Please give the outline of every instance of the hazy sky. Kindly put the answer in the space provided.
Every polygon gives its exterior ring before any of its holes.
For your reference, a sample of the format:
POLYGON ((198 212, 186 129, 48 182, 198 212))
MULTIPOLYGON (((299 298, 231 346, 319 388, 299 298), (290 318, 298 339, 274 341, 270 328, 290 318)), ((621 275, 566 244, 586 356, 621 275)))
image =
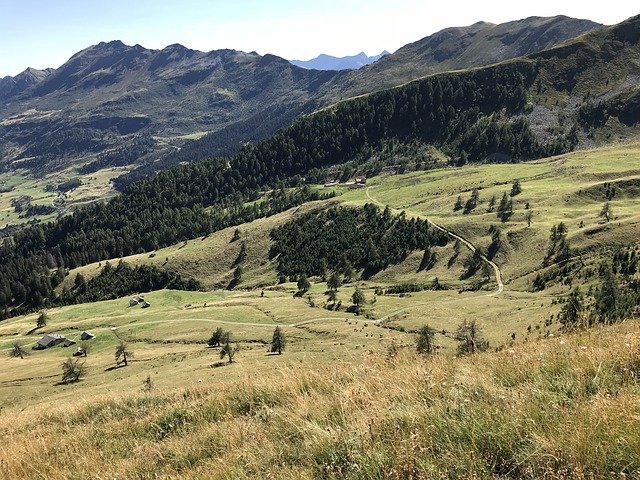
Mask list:
POLYGON ((120 40, 129 45, 138 44, 148 48, 161 48, 173 43, 180 43, 188 47, 205 51, 222 48, 271 53, 290 59, 309 59, 321 53, 343 56, 365 51, 368 55, 376 54, 385 49, 392 52, 402 46, 450 26, 468 25, 481 20, 497 23, 532 16, 548 16, 560 14, 613 24, 640 13, 640 6, 636 0, 580 1, 544 0, 526 1, 464 0, 460 1, 402 0, 329 0, 319 1, 297 0, 179 0, 0 0, 0 76, 17 74, 29 66, 37 68, 58 67, 77 51, 101 41, 120 40))

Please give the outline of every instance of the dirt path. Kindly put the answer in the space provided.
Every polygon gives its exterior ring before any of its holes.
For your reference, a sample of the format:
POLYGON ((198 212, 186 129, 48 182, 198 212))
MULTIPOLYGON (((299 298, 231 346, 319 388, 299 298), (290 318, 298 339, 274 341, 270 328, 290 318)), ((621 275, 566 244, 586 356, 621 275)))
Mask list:
MULTIPOLYGON (((444 227, 435 223, 425 216, 409 212, 411 216, 418 217, 426 220, 430 225, 439 230, 448 234, 449 236, 458 240, 466 246, 471 252, 475 252, 477 249, 470 241, 456 234, 444 227)), ((492 261, 488 259, 485 255, 481 255, 482 260, 489 264, 493 270, 496 278, 497 290, 487 295, 488 296, 494 296, 504 291, 504 286, 502 279, 501 271, 498 265, 492 261)), ((377 200, 371 196, 370 191, 374 186, 369 186, 366 190, 366 195, 369 200, 378 205, 384 207, 388 206, 377 200)))

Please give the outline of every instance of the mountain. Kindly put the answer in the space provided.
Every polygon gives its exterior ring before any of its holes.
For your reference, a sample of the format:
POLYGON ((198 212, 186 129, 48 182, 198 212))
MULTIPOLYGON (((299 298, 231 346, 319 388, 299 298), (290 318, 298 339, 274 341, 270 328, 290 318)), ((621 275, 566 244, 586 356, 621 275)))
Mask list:
POLYGON ((352 56, 338 57, 322 54, 310 60, 305 61, 299 60, 291 60, 292 64, 306 69, 329 70, 346 70, 357 69, 375 62, 384 56, 390 54, 386 50, 379 54, 374 56, 368 56, 363 52, 352 56))
POLYGON ((3 102, 21 93, 30 87, 41 82, 55 70, 51 69, 39 70, 31 68, 27 68, 26 70, 13 77, 9 76, 0 79, 0 102, 3 102))
POLYGON ((354 96, 380 89, 389 88, 427 75, 488 65, 548 49, 560 44, 565 41, 602 27, 600 24, 587 20, 576 19, 563 16, 553 17, 533 17, 500 24, 480 22, 464 27, 448 28, 403 47, 375 63, 356 71, 350 72, 348 78, 340 80, 330 91, 343 97, 354 96))
MULTIPOLYGON (((345 98, 394 86, 430 74, 455 68, 467 68, 511 58, 565 41, 573 36, 598 27, 595 23, 565 17, 532 18, 501 25, 481 23, 467 27, 447 29, 383 57, 379 61, 355 71, 326 71, 303 69, 275 56, 229 50, 202 52, 174 44, 157 51, 116 41, 97 44, 79 52, 62 66, 46 75, 28 75, 30 87, 11 87, 12 94, 5 93, 0 104, 0 169, 21 168, 41 174, 89 163, 84 172, 115 165, 132 166, 131 157, 138 158, 132 165, 145 167, 122 179, 123 184, 180 162, 190 162, 211 156, 234 153, 245 143, 258 141, 300 117, 345 98), (187 141, 180 138, 185 135, 208 133, 201 140, 187 141), (100 154, 126 150, 125 156, 109 154, 94 161, 100 154), (154 136, 150 141, 137 142, 135 136, 154 136)), ((6 85, 18 85, 17 80, 5 80, 6 85)))
POLYGON ((276 56, 227 50, 203 52, 188 49, 180 45, 171 45, 161 50, 152 50, 115 41, 92 46, 74 55, 65 64, 17 94, 17 80, 7 81, 7 92, 0 107, 0 147, 13 153, 5 161, 21 161, 19 165, 37 169, 65 168, 78 157, 112 148, 125 136, 144 132, 169 137, 202 131, 217 130, 259 116, 269 132, 316 108, 314 100, 324 84, 337 73, 301 69, 276 56))
MULTIPOLYGON (((343 99, 396 86, 427 75, 491 64, 550 48, 584 33, 599 29, 602 25, 589 21, 559 16, 547 18, 533 17, 497 25, 482 22, 466 27, 449 28, 404 47, 372 64, 353 71, 344 71, 324 85, 316 104, 327 106, 343 99)), ((169 166, 182 161, 189 161, 229 153, 229 145, 239 145, 248 139, 253 140, 265 137, 268 130, 259 118, 251 118, 245 123, 239 123, 210 134, 183 147, 181 151, 171 152, 167 158, 120 178, 123 185, 133 180, 144 177, 161 164, 169 166)))

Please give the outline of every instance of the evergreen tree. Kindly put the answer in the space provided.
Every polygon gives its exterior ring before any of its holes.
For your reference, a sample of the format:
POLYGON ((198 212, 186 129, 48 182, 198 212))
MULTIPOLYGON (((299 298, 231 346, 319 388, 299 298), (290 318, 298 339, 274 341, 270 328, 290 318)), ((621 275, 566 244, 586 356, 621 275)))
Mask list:
POLYGON ((366 298, 364 292, 358 287, 357 286, 351 298, 352 302, 355 306, 357 311, 359 312, 362 305, 366 302, 366 298))
POLYGON ((217 327, 215 331, 212 334, 207 343, 210 347, 215 347, 220 346, 222 339, 224 331, 221 327, 217 327))
POLYGON ((517 196, 518 195, 522 192, 522 188, 519 180, 516 179, 513 183, 512 185, 511 194, 510 192, 511 197, 517 196))
POLYGON ((281 354, 283 349, 284 349, 286 344, 286 340, 285 335, 280 326, 276 326, 275 330, 274 330, 272 339, 271 344, 271 353, 278 352, 276 353, 281 354))
POLYGON ((496 202, 497 200, 495 195, 493 195, 489 201, 487 208, 487 213, 491 213, 494 211, 496 202))
POLYGON ((575 287, 569 295, 558 316, 565 328, 570 329, 580 325, 584 309, 584 298, 579 288, 575 287))
POLYGON ((337 272, 334 271, 331 275, 327 283, 328 288, 331 290, 337 291, 339 287, 343 286, 342 285, 342 280, 340 276, 337 272))
POLYGON ((603 207, 599 215, 601 217, 607 222, 609 222, 613 217, 613 213, 609 202, 606 202, 603 207))
POLYGON ((418 353, 426 355, 431 355, 435 354, 437 348, 435 344, 435 330, 427 325, 425 325, 418 330, 417 351, 418 353))
POLYGON ((297 286, 299 291, 304 293, 308 291, 310 289, 311 285, 309 281, 305 275, 301 275, 298 280, 297 282, 297 286))
POLYGON ((458 196, 454 205, 454 209, 453 207, 454 212, 457 211, 461 210, 463 207, 462 199, 461 196, 458 196))
POLYGON ((236 353, 240 350, 238 345, 231 345, 230 340, 230 334, 226 340, 220 352, 220 359, 224 359, 226 355, 228 358, 228 363, 230 364, 232 363, 236 353))
POLYGON ((44 311, 41 311, 38 316, 36 322, 36 328, 42 328, 46 326, 49 318, 48 314, 44 311))
POLYGON ((610 264, 606 263, 600 268, 602 269, 600 285, 596 297, 596 311, 602 321, 614 321, 619 319, 620 290, 617 279, 610 264))

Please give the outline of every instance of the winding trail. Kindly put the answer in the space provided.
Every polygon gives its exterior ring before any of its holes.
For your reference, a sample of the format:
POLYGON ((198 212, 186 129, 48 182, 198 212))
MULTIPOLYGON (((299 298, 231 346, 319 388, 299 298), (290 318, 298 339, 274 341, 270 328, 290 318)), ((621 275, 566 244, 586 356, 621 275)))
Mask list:
MULTIPOLYGON (((414 213, 410 213, 412 216, 424 219, 433 227, 447 234, 454 239, 458 240, 468 248, 471 252, 475 252, 478 249, 468 240, 459 235, 452 232, 445 227, 435 223, 427 217, 414 213)), ((500 294, 504 289, 504 284, 503 284, 501 271, 498 265, 489 259, 485 255, 481 255, 482 260, 491 266, 495 274, 497 286, 497 290, 491 293, 487 294, 487 296, 494 296, 500 294)), ((375 186, 369 186, 366 190, 366 195, 368 199, 379 206, 393 208, 388 205, 386 205, 372 197, 370 191, 375 186)))

